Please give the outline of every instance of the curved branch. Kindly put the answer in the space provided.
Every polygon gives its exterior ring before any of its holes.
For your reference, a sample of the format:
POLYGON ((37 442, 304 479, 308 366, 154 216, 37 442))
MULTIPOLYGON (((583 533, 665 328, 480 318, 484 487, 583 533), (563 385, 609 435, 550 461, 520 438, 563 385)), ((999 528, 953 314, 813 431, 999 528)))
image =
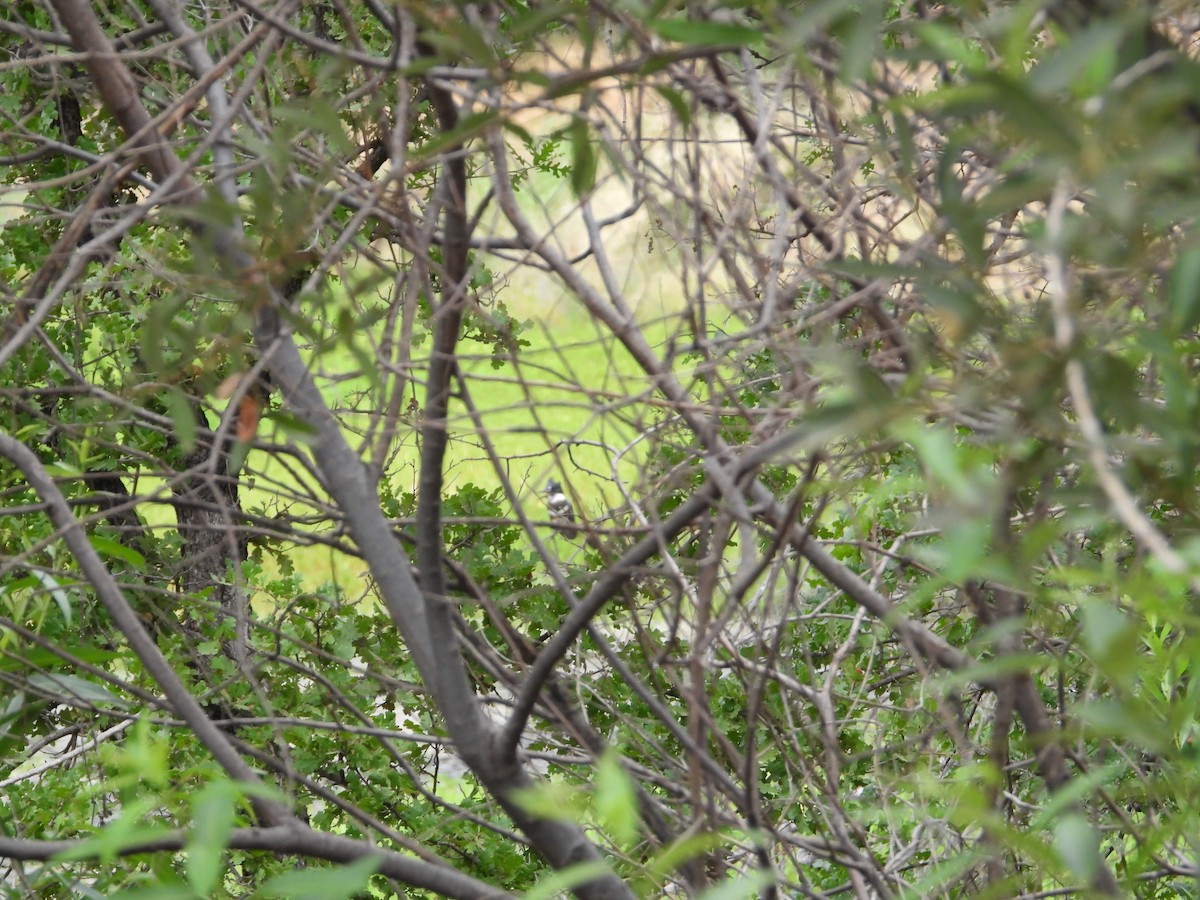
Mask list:
MULTIPOLYGON (((228 848, 238 850, 263 851, 347 864, 369 856, 379 859, 379 873, 417 888, 433 891, 443 896, 465 900, 503 900, 511 895, 452 869, 372 846, 366 842, 296 826, 278 826, 270 828, 237 828, 229 835, 228 848)), ((82 857, 84 842, 71 840, 33 840, 0 836, 0 857, 28 861, 49 861, 69 852, 72 859, 100 859, 112 851, 100 847, 82 857)), ((116 852, 121 857, 186 850, 189 835, 182 832, 171 832, 160 837, 122 847, 116 852)))
MULTIPOLYGON (((434 314, 434 339, 430 357, 422 434, 417 519, 417 557, 424 594, 427 627, 434 647, 442 648, 441 661, 428 676, 459 753, 555 869, 602 859, 598 849, 575 824, 532 816, 511 798, 531 782, 517 760, 515 742, 499 740, 484 718, 460 657, 453 650, 457 641, 450 609, 446 602, 441 514, 444 458, 448 442, 448 408, 457 361, 455 353, 468 300, 470 224, 466 207, 466 165, 461 144, 454 144, 443 156, 447 177, 440 186, 444 195, 442 301, 434 314)), ((632 896, 619 878, 608 873, 579 886, 577 895, 587 898, 626 898, 632 896)), ((452 133, 460 120, 457 105, 449 92, 430 82, 431 97, 444 133, 452 133)))
MULTIPOLYGON (((466 209, 466 166, 460 143, 448 148, 443 158, 445 176, 440 183, 444 221, 443 268, 441 276, 442 301, 433 312, 433 344, 430 354, 422 431, 416 523, 416 553, 432 643, 449 653, 456 641, 452 616, 445 605, 446 587, 442 561, 443 547, 441 513, 444 459, 448 443, 448 410, 461 323, 466 306, 469 275, 467 270, 469 227, 466 209)), ((434 689, 453 736, 468 746, 479 742, 486 728, 464 668, 460 665, 436 667, 434 689)), ((443 133, 453 133, 459 119, 458 107, 448 92, 431 84, 430 93, 443 133)))
POLYGON ((627 581, 630 573, 661 550, 664 542, 674 537, 717 499, 717 492, 710 486, 693 495, 673 512, 655 532, 645 537, 620 559, 609 567, 589 592, 567 616, 551 638, 547 641, 531 667, 500 738, 500 753, 515 753, 522 733, 544 685, 558 662, 567 652, 595 615, 627 581))

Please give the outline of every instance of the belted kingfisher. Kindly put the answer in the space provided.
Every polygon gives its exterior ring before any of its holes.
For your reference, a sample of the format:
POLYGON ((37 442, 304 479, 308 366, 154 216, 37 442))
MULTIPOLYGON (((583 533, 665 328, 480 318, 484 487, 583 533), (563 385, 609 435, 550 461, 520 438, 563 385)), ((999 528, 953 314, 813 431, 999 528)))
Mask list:
POLYGON ((552 478, 548 483, 545 492, 545 502, 555 527, 566 537, 573 537, 578 531, 574 524, 576 519, 574 508, 570 500, 564 492, 561 484, 552 478))

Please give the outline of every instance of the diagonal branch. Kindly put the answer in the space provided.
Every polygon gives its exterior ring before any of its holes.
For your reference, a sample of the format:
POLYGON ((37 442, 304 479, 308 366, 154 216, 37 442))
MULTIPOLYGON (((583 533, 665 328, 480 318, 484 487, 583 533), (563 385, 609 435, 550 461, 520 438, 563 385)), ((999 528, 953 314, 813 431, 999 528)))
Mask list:
MULTIPOLYGON (((65 499, 36 455, 27 447, 6 433, 0 432, 0 454, 10 460, 22 473, 31 487, 47 505, 48 514, 91 585, 147 671, 160 687, 179 715, 218 762, 233 779, 259 785, 260 780, 207 715, 162 654, 90 542, 83 528, 73 515, 65 499)), ((256 812, 265 823, 276 824, 294 820, 290 812, 275 800, 256 797, 254 804, 256 812)))
MULTIPOLYGON (((371 571, 387 611, 401 633, 425 682, 429 684, 454 740, 465 761, 552 866, 560 869, 601 859, 599 851, 577 824, 534 817, 513 800, 515 793, 533 783, 514 757, 498 753, 492 732, 471 689, 464 661, 454 648, 451 618, 440 597, 428 604, 412 576, 411 565, 384 518, 364 464, 348 444, 280 316, 284 301, 240 244, 235 229, 213 229, 197 218, 188 218, 189 227, 211 239, 216 256, 241 280, 248 300, 256 304, 255 341, 292 412, 313 431, 310 450, 371 571)), ((132 81, 86 0, 52 0, 79 51, 86 53, 86 63, 106 105, 132 139, 134 150, 160 181, 177 178, 184 200, 199 199, 199 188, 165 144, 158 140, 132 81)), ((587 900, 633 897, 618 876, 606 874, 580 885, 575 892, 587 900)), ((466 274, 466 231, 457 236, 456 261, 447 247, 447 270, 466 274)), ((222 758, 248 772, 246 765, 226 742, 220 743, 222 758)), ((465 302, 465 281, 450 289, 457 305, 465 302)), ((457 333, 458 321, 446 316, 442 334, 457 333)), ((452 351, 454 342, 442 337, 441 349, 452 351)), ((440 567, 440 541, 434 536, 439 552, 430 570, 440 567)), ((207 730, 216 730, 206 717, 201 725, 207 730)), ((449 375, 442 381, 448 401, 449 375)), ((440 455, 436 485, 440 493, 440 455)), ((441 364, 452 366, 452 356, 441 364)))

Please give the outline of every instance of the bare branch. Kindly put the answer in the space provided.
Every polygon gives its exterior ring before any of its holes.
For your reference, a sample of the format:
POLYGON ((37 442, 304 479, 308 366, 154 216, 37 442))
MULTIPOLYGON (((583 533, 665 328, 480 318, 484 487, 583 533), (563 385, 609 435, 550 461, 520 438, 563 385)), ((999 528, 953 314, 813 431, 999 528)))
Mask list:
MULTIPOLYGON (((260 851, 339 863, 349 863, 368 857, 379 859, 379 872, 413 887, 433 891, 442 896, 467 900, 499 900, 513 896, 448 868, 435 865, 342 836, 317 832, 298 826, 278 826, 269 828, 234 829, 229 836, 229 849, 260 851)), ((47 861, 69 853, 75 858, 99 858, 112 851, 98 848, 88 854, 83 850, 84 841, 70 840, 53 841, 0 837, 0 856, 13 859, 47 861)), ((122 857, 183 850, 188 846, 189 835, 170 831, 159 837, 121 847, 117 852, 122 857)))

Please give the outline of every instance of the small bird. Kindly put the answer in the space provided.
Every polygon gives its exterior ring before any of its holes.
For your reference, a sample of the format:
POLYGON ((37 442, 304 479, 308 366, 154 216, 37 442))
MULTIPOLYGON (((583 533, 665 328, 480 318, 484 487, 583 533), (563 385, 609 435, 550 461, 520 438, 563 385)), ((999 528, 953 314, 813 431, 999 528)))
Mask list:
POLYGON ((570 500, 564 492, 561 484, 552 478, 548 483, 545 492, 545 502, 555 527, 566 537, 570 538, 577 534, 578 529, 574 524, 576 520, 575 510, 570 500))

